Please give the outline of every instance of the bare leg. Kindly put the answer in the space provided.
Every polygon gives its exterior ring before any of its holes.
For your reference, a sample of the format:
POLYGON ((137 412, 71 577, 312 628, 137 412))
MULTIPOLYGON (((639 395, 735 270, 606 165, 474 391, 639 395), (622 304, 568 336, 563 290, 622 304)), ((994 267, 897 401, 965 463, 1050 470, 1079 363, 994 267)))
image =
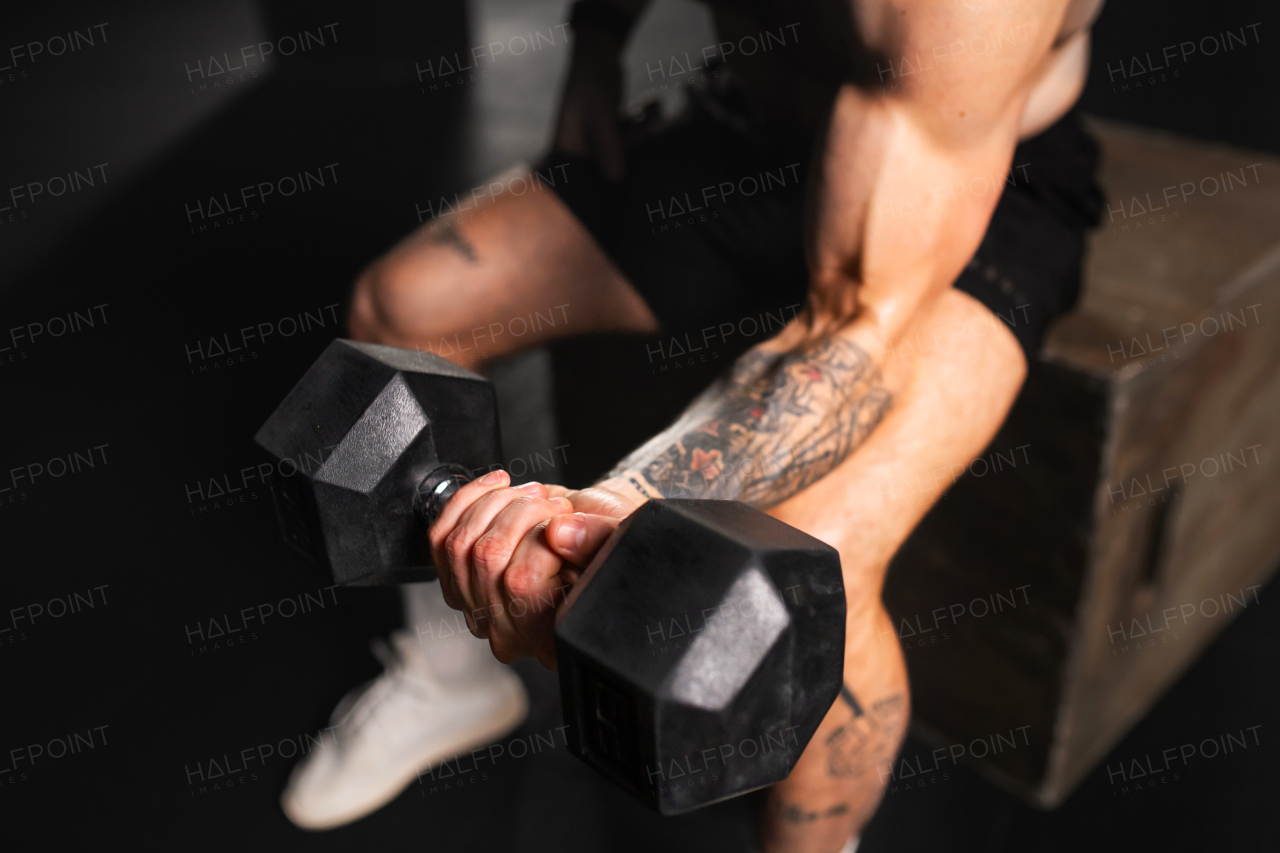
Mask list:
POLYGON ((855 701, 837 700, 789 778, 771 788, 761 830, 766 852, 836 853, 871 818, 883 793, 881 770, 894 758, 910 715, 905 662, 880 596, 888 561, 948 484, 952 464, 965 465, 980 453, 998 430, 1025 376, 1025 362, 1014 338, 995 316, 965 293, 946 291, 914 324, 920 339, 938 343, 934 349, 903 361, 909 378, 894 407, 867 441, 839 467, 769 513, 835 546, 840 551, 848 600, 845 682, 855 701), (903 481, 936 482, 936 471, 945 472, 937 490, 911 498, 889 499, 903 481))
MULTIPOLYGON (((554 337, 597 331, 650 331, 657 325, 646 305, 555 194, 524 175, 531 190, 520 196, 508 194, 468 212, 436 218, 414 232, 368 268, 356 282, 349 322, 350 334, 356 339, 430 351, 475 370, 486 360, 542 344, 554 337)), ((486 643, 471 636, 458 613, 445 606, 437 583, 403 585, 407 629, 416 634, 423 663, 441 679, 450 682, 481 675, 498 666, 486 643)), ((509 173, 501 183, 512 185, 509 173)))
POLYGON ((610 262, 587 231, 551 190, 537 184, 523 196, 505 195, 469 211, 435 219, 416 231, 376 262, 357 281, 349 320, 350 334, 357 339, 434 352, 469 368, 491 358, 532 347, 566 335, 605 331, 654 332, 658 324, 643 300, 610 262))
MULTIPOLYGON (((554 336, 602 330, 647 330, 657 325, 644 303, 609 262, 587 232, 552 192, 541 187, 424 226, 371 266, 357 281, 349 324, 350 334, 357 339, 433 351, 473 369, 491 358, 542 344, 554 336)), ((339 826, 382 806, 411 782, 415 774, 456 753, 507 735, 527 714, 528 700, 519 678, 494 659, 486 642, 472 637, 460 613, 448 608, 436 583, 403 584, 407 629, 393 635, 385 674, 338 705, 334 735, 299 763, 281 799, 284 810, 295 823, 312 829, 339 826)))
MULTIPOLYGON (((486 360, 542 344, 555 337, 594 331, 647 331, 657 326, 645 303, 606 257, 590 235, 554 193, 525 175, 531 190, 520 196, 508 194, 468 212, 437 218, 416 231, 369 267, 356 283, 349 323, 350 334, 356 339, 430 351, 473 369, 480 369, 486 360)), ((414 660, 448 684, 489 676, 500 666, 484 641, 473 638, 459 614, 445 606, 437 583, 403 585, 407 629, 417 637, 414 660)), ((502 182, 511 186, 510 173, 502 182)))

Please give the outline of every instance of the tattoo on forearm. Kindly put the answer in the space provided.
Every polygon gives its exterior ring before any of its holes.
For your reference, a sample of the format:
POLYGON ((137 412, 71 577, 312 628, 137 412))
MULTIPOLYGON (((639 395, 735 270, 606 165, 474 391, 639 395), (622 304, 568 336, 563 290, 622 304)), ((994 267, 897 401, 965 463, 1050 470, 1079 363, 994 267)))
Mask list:
POLYGON ((608 476, 619 477, 638 471, 657 494, 666 497, 736 499, 758 507, 769 507, 794 495, 830 472, 865 440, 889 409, 892 399, 872 358, 856 342, 830 337, 799 351, 781 354, 752 350, 737 361, 727 378, 717 381, 692 404, 677 422, 619 463, 608 476))
POLYGON ((427 239, 430 243, 447 246, 453 249, 470 263, 475 264, 478 258, 474 246, 461 234, 453 223, 448 221, 442 221, 428 225, 427 239))
POLYGON ((851 721, 839 727, 826 738, 828 777, 843 778, 861 776, 877 763, 889 759, 896 753, 905 722, 905 703, 903 694, 896 694, 878 701, 865 711, 846 686, 841 694, 855 715, 851 721))

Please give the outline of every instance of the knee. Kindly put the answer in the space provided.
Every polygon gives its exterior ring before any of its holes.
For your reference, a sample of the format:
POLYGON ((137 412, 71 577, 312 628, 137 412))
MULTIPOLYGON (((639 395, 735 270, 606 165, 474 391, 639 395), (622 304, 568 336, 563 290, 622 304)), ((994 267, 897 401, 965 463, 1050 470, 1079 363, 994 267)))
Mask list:
POLYGON ((382 259, 372 265, 359 276, 354 286, 348 322, 350 335, 356 340, 402 346, 421 338, 425 330, 423 322, 432 312, 422 310, 422 298, 430 294, 415 292, 414 282, 409 281, 402 270, 382 259))
POLYGON ((960 333, 956 335, 957 350, 952 363, 963 363, 976 370, 989 381, 994 381, 1015 395, 1026 376, 1027 362, 1020 343, 1007 324, 984 304, 963 291, 952 289, 941 294, 938 310, 944 324, 960 333))
POLYGON ((360 275, 355 284, 353 289, 348 318, 348 330, 351 337, 356 340, 370 342, 382 342, 381 326, 377 296, 377 280, 372 267, 360 275))
POLYGON ((951 289, 940 294, 933 306, 920 316, 917 337, 930 345, 918 362, 913 362, 913 379, 918 378, 953 406, 962 406, 965 411, 998 414, 999 418, 992 426, 993 432, 1017 396, 1027 375, 1028 365, 1022 347, 1006 322, 973 297, 959 290, 951 289))

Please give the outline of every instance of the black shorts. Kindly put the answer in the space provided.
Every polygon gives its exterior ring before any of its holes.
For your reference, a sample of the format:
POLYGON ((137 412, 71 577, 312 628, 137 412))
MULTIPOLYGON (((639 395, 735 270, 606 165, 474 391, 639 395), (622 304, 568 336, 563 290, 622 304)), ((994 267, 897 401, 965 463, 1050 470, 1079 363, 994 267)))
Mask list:
MULTIPOLYGON (((657 132, 646 135, 628 149, 625 178, 619 183, 606 182, 591 160, 551 152, 542 167, 570 162, 554 189, 642 296, 662 325, 662 335, 676 338, 745 317, 790 317, 804 301, 808 279, 802 243, 806 181, 815 147, 812 136, 753 127, 733 107, 733 97, 695 90, 686 113, 657 132)), ((954 285, 978 299, 1007 323, 1031 359, 1049 321, 1073 306, 1078 296, 1085 231, 1097 223, 1103 198, 1094 180, 1099 151, 1073 110, 1049 129, 1017 146, 1010 175, 975 177, 964 190, 974 193, 1004 190, 979 249, 954 285)), ((904 202, 871 212, 874 217, 913 216, 911 204, 904 202)))

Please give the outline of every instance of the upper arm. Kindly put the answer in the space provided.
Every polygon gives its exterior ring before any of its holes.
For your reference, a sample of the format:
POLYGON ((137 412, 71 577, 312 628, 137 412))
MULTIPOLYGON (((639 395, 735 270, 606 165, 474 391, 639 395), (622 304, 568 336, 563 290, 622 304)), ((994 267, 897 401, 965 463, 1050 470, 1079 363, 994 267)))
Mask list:
POLYGON ((880 338, 894 341, 926 301, 950 285, 981 242, 1008 170, 1027 98, 1049 62, 1069 4, 1066 0, 845 0, 851 3, 859 38, 868 57, 855 82, 844 85, 836 96, 813 193, 808 232, 811 278, 810 301, 816 328, 841 325, 858 316, 876 327, 880 338))
POLYGON ((977 141, 1008 123, 1015 125, 1023 103, 1040 74, 1061 31, 1070 3, 1066 0, 974 0, 852 0, 856 24, 874 63, 875 79, 871 86, 863 86, 869 96, 878 94, 903 109, 942 144, 959 145, 977 141))

